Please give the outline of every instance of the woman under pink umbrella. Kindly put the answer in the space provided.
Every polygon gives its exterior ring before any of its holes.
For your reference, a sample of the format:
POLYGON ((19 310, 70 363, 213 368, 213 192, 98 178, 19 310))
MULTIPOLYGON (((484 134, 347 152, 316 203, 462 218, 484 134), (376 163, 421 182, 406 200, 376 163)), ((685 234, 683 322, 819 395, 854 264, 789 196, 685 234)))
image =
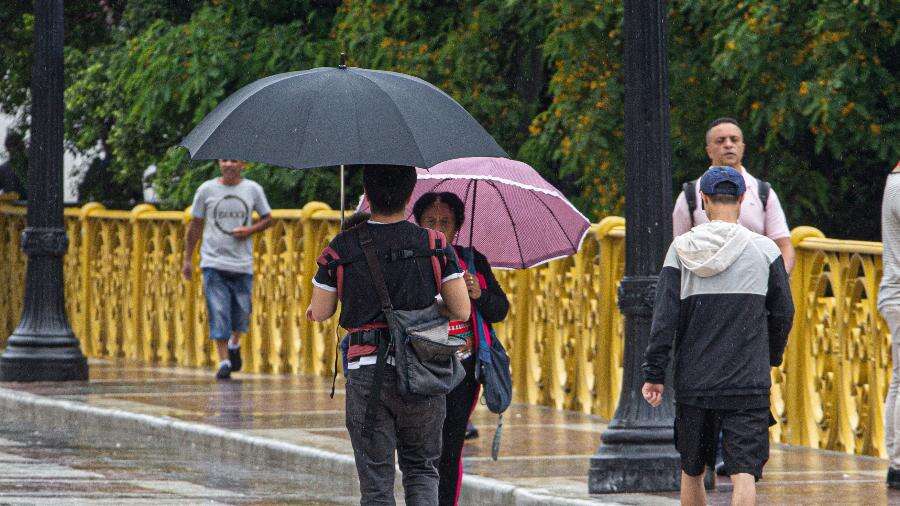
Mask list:
MULTIPOLYGON (((442 450, 438 468, 440 478, 439 489, 439 500, 441 505, 455 505, 458 501, 462 477, 462 451, 471 414, 477 404, 480 388, 480 384, 475 374, 477 348, 480 338, 475 315, 476 310, 488 325, 502 321, 508 315, 509 301, 493 274, 486 257, 476 250, 465 252, 461 246, 455 245, 472 305, 473 315, 468 321, 450 321, 450 334, 466 339, 466 345, 457 352, 466 372, 466 378, 446 396, 446 413, 442 433, 442 450), (474 276, 463 258, 474 258, 474 276)), ((465 217, 465 207, 463 202, 456 194, 448 192, 437 193, 431 192, 423 195, 414 203, 413 212, 416 222, 421 226, 441 232, 451 243, 455 241, 465 217)))

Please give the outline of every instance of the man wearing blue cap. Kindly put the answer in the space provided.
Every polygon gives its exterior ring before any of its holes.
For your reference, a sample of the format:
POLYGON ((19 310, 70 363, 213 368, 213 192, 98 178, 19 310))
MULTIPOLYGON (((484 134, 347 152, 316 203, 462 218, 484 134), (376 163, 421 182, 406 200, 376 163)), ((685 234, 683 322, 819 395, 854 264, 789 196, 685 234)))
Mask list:
POLYGON ((709 169, 699 181, 702 205, 709 220, 676 237, 669 249, 658 283, 651 332, 651 341, 645 353, 643 395, 652 406, 659 406, 662 402, 666 367, 674 344, 675 442, 682 461, 681 499, 683 504, 706 504, 703 477, 706 467, 714 465, 718 433, 722 432, 726 474, 731 476, 734 487, 732 504, 755 504, 755 480, 760 479, 769 453, 768 427, 772 418, 769 411, 770 367, 781 363, 792 321, 794 309, 787 274, 779 247, 770 239, 737 224, 746 187, 743 176, 733 168, 716 166, 709 169))

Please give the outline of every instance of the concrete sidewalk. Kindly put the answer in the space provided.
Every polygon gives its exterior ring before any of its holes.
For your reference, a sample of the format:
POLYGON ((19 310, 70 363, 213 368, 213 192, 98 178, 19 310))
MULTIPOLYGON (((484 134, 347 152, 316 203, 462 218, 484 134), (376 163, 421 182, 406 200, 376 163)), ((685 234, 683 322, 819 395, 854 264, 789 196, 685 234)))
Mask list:
MULTIPOLYGON (((151 436, 161 443, 212 459, 293 469, 310 481, 310 487, 328 487, 338 501, 352 502, 359 495, 352 455, 344 423, 342 381, 333 399, 329 399, 330 381, 319 377, 237 374, 231 382, 215 382, 211 371, 149 366, 124 362, 92 361, 90 383, 0 384, 0 409, 8 422, 22 421, 51 430, 65 430, 86 440, 113 435, 151 436)), ((595 452, 606 423, 599 417, 529 405, 513 405, 504 417, 503 442, 499 462, 490 459, 490 445, 497 417, 480 406, 472 417, 482 437, 466 443, 464 464, 466 471, 461 500, 462 504, 677 504, 677 494, 632 494, 593 496, 587 494, 587 476, 590 456, 595 452)), ((900 494, 888 493, 883 483, 887 461, 805 449, 774 447, 764 480, 760 484, 760 504, 833 503, 835 497, 849 498, 840 504, 900 503, 900 494)), ((709 497, 712 504, 727 503, 727 484, 709 497)))

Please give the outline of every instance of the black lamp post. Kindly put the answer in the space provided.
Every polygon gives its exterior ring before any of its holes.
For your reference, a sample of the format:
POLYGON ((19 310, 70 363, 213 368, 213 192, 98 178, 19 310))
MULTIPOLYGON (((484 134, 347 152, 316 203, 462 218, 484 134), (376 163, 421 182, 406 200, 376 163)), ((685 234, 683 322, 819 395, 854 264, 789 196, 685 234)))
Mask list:
POLYGON ((22 235, 22 249, 28 256, 23 312, 19 325, 9 338, 6 349, 0 358, 0 381, 53 381, 84 380, 88 379, 88 365, 66 317, 63 284, 62 258, 69 244, 63 221, 63 47, 64 39, 63 0, 35 0, 35 46, 32 79, 32 109, 31 144, 28 172, 27 226, 22 235))
POLYGON ((663 404, 657 408, 650 407, 641 396, 643 354, 648 344, 656 284, 672 234, 672 208, 666 39, 666 0, 624 0, 624 31, 626 195, 626 260, 625 275, 619 289, 619 306, 625 322, 624 376, 618 408, 608 428, 602 435, 602 444, 591 461, 589 476, 590 493, 641 492, 677 490, 680 483, 679 456, 673 445, 674 409, 670 389, 666 389, 663 404))

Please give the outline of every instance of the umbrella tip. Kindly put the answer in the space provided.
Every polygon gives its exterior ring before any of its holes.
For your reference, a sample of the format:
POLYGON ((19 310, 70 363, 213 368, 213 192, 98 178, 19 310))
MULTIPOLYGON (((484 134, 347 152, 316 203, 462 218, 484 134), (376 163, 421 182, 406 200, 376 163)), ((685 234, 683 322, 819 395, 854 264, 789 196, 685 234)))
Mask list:
POLYGON ((338 67, 340 69, 345 69, 347 68, 346 61, 346 53, 341 51, 340 56, 340 63, 338 67))

